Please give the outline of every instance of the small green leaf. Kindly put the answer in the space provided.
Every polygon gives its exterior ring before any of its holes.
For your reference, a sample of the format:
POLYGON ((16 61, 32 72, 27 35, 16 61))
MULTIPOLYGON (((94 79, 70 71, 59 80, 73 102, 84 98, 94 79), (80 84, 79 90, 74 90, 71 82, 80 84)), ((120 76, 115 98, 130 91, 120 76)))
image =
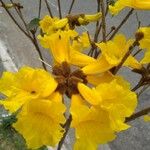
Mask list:
POLYGON ((9 126, 10 126, 15 122, 17 121, 16 116, 16 114, 12 114, 12 115, 4 117, 3 116, 2 123, 3 127, 6 128, 9 126))
POLYGON ((42 148, 36 149, 39 150, 47 150, 49 149, 45 146, 40 147, 42 148))
POLYGON ((39 20, 39 18, 35 18, 31 20, 29 24, 27 24, 27 29, 30 31, 36 29, 39 25, 40 18, 39 20))

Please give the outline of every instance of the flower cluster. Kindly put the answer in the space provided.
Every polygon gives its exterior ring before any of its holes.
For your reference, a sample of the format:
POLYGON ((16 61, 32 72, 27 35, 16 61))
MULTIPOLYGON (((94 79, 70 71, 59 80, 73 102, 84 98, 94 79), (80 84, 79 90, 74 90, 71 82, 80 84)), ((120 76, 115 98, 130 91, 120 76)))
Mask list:
MULTIPOLYGON (((0 100, 0 104, 4 106, 10 113, 17 112, 17 121, 12 125, 18 132, 22 134, 26 141, 29 148, 38 148, 44 145, 56 146, 64 135, 65 129, 65 123, 67 119, 65 113, 68 107, 70 112, 71 120, 71 128, 75 128, 75 134, 76 140, 74 146, 74 150, 93 150, 97 149, 98 145, 111 141, 116 137, 116 133, 129 128, 130 127, 126 122, 126 118, 132 115, 137 105, 137 95, 130 89, 130 85, 123 77, 116 75, 113 71, 121 64, 130 68, 139 70, 143 68, 143 64, 150 63, 150 27, 141 27, 137 32, 135 38, 127 40, 124 34, 117 34, 114 39, 106 42, 93 43, 88 34, 85 32, 80 35, 75 29, 76 26, 85 25, 91 22, 96 21, 101 18, 101 13, 91 15, 86 15, 68 16, 62 19, 52 18, 49 16, 45 16, 40 22, 40 26, 42 33, 37 37, 44 48, 48 49, 53 57, 53 63, 52 72, 50 73, 42 69, 33 68, 25 66, 15 73, 5 72, 0 80, 0 92, 7 96, 6 100, 0 100), (125 55, 132 49, 133 45, 147 50, 144 56, 140 62, 130 53, 126 60, 124 60, 125 55), (94 58, 86 54, 84 50, 89 48, 94 45, 98 48, 100 53, 98 57, 94 58), (65 106, 64 94, 70 99, 70 106, 65 106)), ((115 3, 116 8, 123 1, 119 0, 115 3)), ((140 5, 137 0, 136 8, 140 5)))

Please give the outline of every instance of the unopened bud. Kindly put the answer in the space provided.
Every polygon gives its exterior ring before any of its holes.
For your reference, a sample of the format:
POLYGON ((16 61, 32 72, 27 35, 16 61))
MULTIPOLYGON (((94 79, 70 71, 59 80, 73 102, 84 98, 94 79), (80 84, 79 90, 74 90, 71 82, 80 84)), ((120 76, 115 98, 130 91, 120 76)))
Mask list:
POLYGON ((136 41, 139 41, 143 39, 144 37, 144 33, 142 32, 137 32, 135 35, 136 41))
POLYGON ((8 3, 9 4, 5 4, 5 8, 9 9, 14 7, 16 5, 12 4, 8 3))
POLYGON ((84 17, 86 21, 91 22, 97 21, 101 18, 102 14, 100 11, 99 13, 98 13, 91 15, 85 15, 85 17, 84 17))
POLYGON ((102 14, 100 11, 99 13, 98 13, 91 15, 85 15, 78 18, 78 20, 81 25, 85 25, 89 23, 89 22, 93 22, 97 21, 101 18, 102 14))

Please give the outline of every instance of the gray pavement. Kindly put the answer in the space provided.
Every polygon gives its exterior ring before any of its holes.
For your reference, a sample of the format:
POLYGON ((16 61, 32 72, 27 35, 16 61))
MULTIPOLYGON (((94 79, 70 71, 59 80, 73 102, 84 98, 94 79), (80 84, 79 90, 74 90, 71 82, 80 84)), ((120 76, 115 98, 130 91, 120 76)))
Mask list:
MULTIPOLYGON (((37 67, 41 67, 41 63, 38 59, 38 56, 33 45, 29 41, 18 29, 7 15, 5 11, 0 8, 0 41, 4 42, 7 49, 7 51, 15 65, 15 66, 19 67, 23 65, 28 65, 37 67)), ((108 149, 115 150, 150 150, 150 123, 143 123, 142 117, 136 121, 131 122, 132 127, 128 130, 118 134, 118 137, 113 142, 109 143, 109 147, 107 145, 100 149, 106 150, 110 150, 108 149)), ((76 0, 73 11, 74 14, 81 13, 91 13, 95 12, 96 8, 96 1, 86 0, 86 2, 81 0, 76 0)), ((37 16, 37 0, 18 0, 23 4, 25 8, 24 13, 27 17, 28 23, 32 19, 37 16)), ((126 24, 121 28, 120 32, 125 33, 128 37, 133 36, 133 32, 137 30, 137 22, 135 12, 130 18, 126 24)), ((145 107, 150 104, 150 89, 148 89, 140 96, 139 101, 140 105, 138 106, 137 111, 145 107)), ((113 18, 109 15, 106 19, 108 32, 111 26, 115 26, 120 22, 127 12, 128 11, 124 11, 118 16, 113 18)), ((122 70, 120 73, 124 75, 127 80, 131 81, 133 86, 135 85, 139 78, 139 76, 132 73, 128 70, 122 70)), ((148 11, 142 12, 137 11, 138 16, 140 21, 142 21, 142 26, 150 24, 150 14, 148 11)), ((65 16, 67 11, 65 10, 70 7, 68 6, 70 0, 62 0, 62 5, 63 15, 65 16)), ((68 137, 65 146, 67 150, 71 150, 72 149, 68 142, 68 140, 71 144, 74 138, 71 131, 68 137)), ((55 0, 49 0, 51 8, 55 15, 57 15, 57 4, 55 0)), ((47 51, 43 49, 42 53, 46 62, 50 63, 51 59, 47 51)), ((87 28, 92 34, 94 31, 94 24, 86 26, 87 28)), ((3 63, 0 59, 0 74, 4 70, 3 63)), ((42 9, 42 16, 48 14, 44 6, 42 9)), ((85 31, 85 28, 81 28, 80 32, 81 31, 85 31)), ((1 59, 4 61, 5 56, 3 55, 1 59)))

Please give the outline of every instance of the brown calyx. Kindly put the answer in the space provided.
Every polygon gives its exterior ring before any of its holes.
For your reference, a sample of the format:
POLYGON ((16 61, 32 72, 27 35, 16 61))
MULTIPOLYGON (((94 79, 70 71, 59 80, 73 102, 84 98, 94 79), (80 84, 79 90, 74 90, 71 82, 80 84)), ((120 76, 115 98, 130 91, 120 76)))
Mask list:
POLYGON ((84 18, 85 15, 83 14, 79 14, 77 15, 73 15, 75 16, 69 15, 65 17, 68 18, 68 21, 70 29, 74 29, 76 25, 77 26, 80 26, 80 24, 78 20, 80 16, 81 17, 84 18))
POLYGON ((61 94, 65 94, 64 93, 69 97, 71 97, 72 94, 76 94, 79 93, 77 87, 78 82, 81 82, 85 84, 87 83, 86 76, 81 70, 76 70, 72 72, 71 73, 71 69, 68 63, 67 62, 63 62, 61 65, 57 65, 53 67, 53 73, 55 76, 55 78, 58 83, 57 89, 55 89, 61 93, 61 94))

